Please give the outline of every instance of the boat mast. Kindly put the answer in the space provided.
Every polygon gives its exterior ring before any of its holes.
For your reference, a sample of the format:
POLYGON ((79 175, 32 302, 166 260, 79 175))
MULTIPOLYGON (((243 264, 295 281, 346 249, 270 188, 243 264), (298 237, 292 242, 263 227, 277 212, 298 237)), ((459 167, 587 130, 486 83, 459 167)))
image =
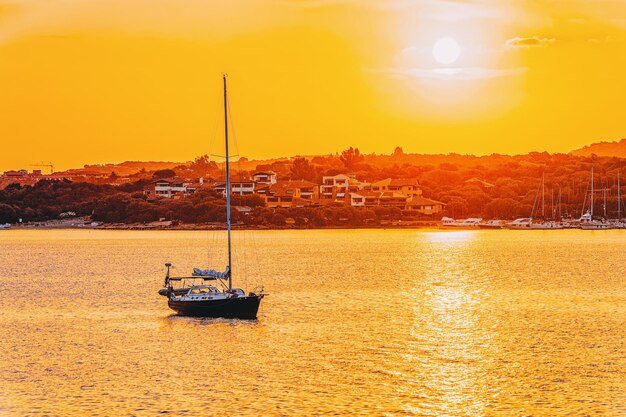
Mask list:
POLYGON ((618 168, 617 183, 617 190, 618 210, 618 215, 617 217, 618 221, 620 220, 621 216, 621 194, 620 175, 620 171, 618 168))
POLYGON ((606 220, 606 187, 608 187, 609 183, 607 180, 606 184, 602 184, 605 186, 603 187, 602 188, 602 199, 603 197, 602 204, 602 210, 604 213, 604 217, 606 220))
POLYGON ((542 190, 542 220, 545 221, 545 172, 542 172, 542 186, 541 184, 542 190))
POLYGON ((558 202, 558 217, 559 221, 562 220, 562 192, 561 185, 559 185, 558 202))
POLYGON ((592 166, 591 173, 591 194, 590 209, 590 213, 591 219, 593 219, 594 203, 594 169, 592 166))
POLYGON ((551 220, 554 220, 556 216, 555 204, 554 195, 554 190, 552 187, 551 192, 551 220))
POLYGON ((223 74, 224 106, 225 145, 225 160, 226 188, 227 223, 228 251, 228 286, 229 290, 232 290, 232 263, 231 240, 231 192, 229 166, 229 151, 228 128, 228 112, 227 89, 226 74, 223 74))

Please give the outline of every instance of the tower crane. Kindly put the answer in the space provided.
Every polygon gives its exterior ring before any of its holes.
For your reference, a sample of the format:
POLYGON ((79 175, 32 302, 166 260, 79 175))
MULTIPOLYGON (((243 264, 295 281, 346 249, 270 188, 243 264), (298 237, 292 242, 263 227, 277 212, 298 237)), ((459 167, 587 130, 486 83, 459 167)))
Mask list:
POLYGON ((33 164, 30 166, 35 167, 46 167, 50 169, 50 174, 53 174, 54 172, 54 167, 52 163, 52 162, 41 162, 38 164, 33 164))

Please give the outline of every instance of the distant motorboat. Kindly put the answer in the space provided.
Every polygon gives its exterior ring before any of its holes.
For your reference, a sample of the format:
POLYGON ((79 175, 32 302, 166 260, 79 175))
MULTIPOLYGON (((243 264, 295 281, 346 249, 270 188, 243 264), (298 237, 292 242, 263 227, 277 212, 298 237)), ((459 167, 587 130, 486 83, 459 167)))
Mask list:
POLYGON ((442 217, 440 227, 446 229, 451 228, 449 229, 472 228, 478 228, 479 224, 482 220, 482 218, 469 218, 460 220, 456 220, 448 217, 442 217))
POLYGON ((441 220, 441 224, 440 226, 445 228, 446 227, 454 227, 456 220, 452 218, 448 217, 443 217, 441 220))
POLYGON ((478 224, 478 227, 482 229, 501 229, 505 227, 506 223, 504 220, 494 219, 493 219, 486 222, 482 222, 478 224))
POLYGON ((609 220, 608 223, 609 224, 611 229, 626 229, 626 222, 616 219, 612 219, 614 220, 609 220))
POLYGON ((561 223, 564 229, 579 229, 580 227, 580 219, 561 219, 561 223))
POLYGON ((535 221, 531 218, 519 218, 507 224, 506 227, 508 229, 521 230, 556 230, 565 228, 564 224, 560 222, 554 221, 535 221))
POLYGON ((507 229, 518 230, 530 230, 530 226, 532 223, 532 218, 518 218, 506 224, 505 226, 507 229))
POLYGON ((531 222, 529 228, 532 230, 548 230, 563 229, 564 227, 562 223, 561 222, 553 221, 546 221, 542 222, 531 222))
POLYGON ((13 226, 9 223, 4 223, 6 224, 0 224, 0 229, 9 229, 13 226))
POLYGON ((461 220, 457 222, 457 227, 466 228, 477 228, 482 220, 482 218, 466 218, 468 219, 461 220))

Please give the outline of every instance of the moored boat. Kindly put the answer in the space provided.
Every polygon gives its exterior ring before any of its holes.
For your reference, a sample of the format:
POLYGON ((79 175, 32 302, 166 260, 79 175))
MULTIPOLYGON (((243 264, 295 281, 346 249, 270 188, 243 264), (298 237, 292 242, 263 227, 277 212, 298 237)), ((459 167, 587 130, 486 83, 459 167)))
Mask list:
POLYGON ((564 228, 563 223, 551 220, 550 221, 536 222, 531 222, 529 228, 532 230, 551 230, 562 229, 564 228))
POLYGON ((591 212, 587 211, 582 217, 581 215, 580 224, 580 228, 584 230, 607 230, 613 228, 611 223, 602 219, 594 219, 591 212))
POLYGON ((505 227, 506 223, 504 220, 494 219, 484 222, 480 222, 478 225, 479 228, 484 229, 501 229, 505 227))
POLYGON ((439 226, 439 228, 444 229, 450 228, 454 228, 456 223, 456 220, 452 218, 448 217, 443 217, 439 226))
MULTIPOLYGON (((585 213, 581 215, 580 220, 580 228, 584 230, 606 230, 611 229, 611 224, 606 220, 605 216, 600 219, 594 218, 595 195, 595 191, 594 170, 592 166, 591 170, 590 183, 590 194, 589 209, 585 213)), ((606 213, 606 202, 604 205, 604 210, 606 213)), ((584 211, 584 204, 583 209, 584 211)))
POLYGON ((507 229, 518 230, 530 230, 530 226, 532 223, 532 219, 530 218, 518 218, 506 224, 505 226, 507 229))
POLYGON ((456 222, 454 226, 457 228, 478 228, 479 225, 482 220, 482 218, 468 218, 466 219, 460 220, 456 222))

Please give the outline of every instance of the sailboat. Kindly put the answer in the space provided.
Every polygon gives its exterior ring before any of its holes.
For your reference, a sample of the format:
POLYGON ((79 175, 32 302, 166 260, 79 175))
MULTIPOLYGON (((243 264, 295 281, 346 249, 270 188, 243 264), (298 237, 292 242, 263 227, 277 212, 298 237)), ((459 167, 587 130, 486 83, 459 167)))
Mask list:
POLYGON ((546 220, 545 209, 545 173, 542 173, 541 190, 541 221, 535 221, 531 213, 531 221, 529 227, 531 230, 535 229, 540 230, 557 229, 561 229, 564 227, 561 223, 554 220, 554 207, 552 210, 552 216, 551 220, 546 220))
POLYGON ((611 228, 616 229, 626 229, 626 221, 622 220, 622 207, 621 184, 620 171, 618 168, 617 177, 617 217, 609 221, 611 228))
MULTIPOLYGON (((610 228, 610 224, 603 220, 598 220, 594 219, 594 202, 595 198, 594 185, 594 170, 592 166, 591 173, 591 182, 590 186, 591 190, 590 195, 590 205, 588 210, 581 216, 580 221, 580 228, 586 230, 605 230, 610 228)), ((604 206, 606 209, 606 204, 604 206)))
POLYGON ((228 101, 226 75, 223 74, 223 91, 225 138, 225 165, 226 185, 225 183, 228 263, 224 271, 209 269, 194 268, 191 276, 181 277, 172 277, 170 273, 171 263, 165 263, 167 270, 163 288, 158 292, 167 298, 169 307, 180 315, 191 316, 248 319, 256 319, 261 300, 267 295, 262 287, 257 288, 247 294, 242 288, 233 288, 232 275, 231 222, 231 189, 229 163, 228 116, 228 101), (180 284, 175 287, 175 283, 180 284))
MULTIPOLYGON (((543 173, 540 187, 537 192, 531 213, 530 218, 518 218, 504 226, 508 229, 521 230, 543 230, 562 229, 563 227, 562 223, 554 220, 554 219, 546 221, 545 210, 545 174, 543 173), (541 221, 536 221, 535 217, 535 213, 539 211, 539 201, 541 201, 541 221)), ((553 209, 553 216, 554 218, 554 207, 553 209)))

